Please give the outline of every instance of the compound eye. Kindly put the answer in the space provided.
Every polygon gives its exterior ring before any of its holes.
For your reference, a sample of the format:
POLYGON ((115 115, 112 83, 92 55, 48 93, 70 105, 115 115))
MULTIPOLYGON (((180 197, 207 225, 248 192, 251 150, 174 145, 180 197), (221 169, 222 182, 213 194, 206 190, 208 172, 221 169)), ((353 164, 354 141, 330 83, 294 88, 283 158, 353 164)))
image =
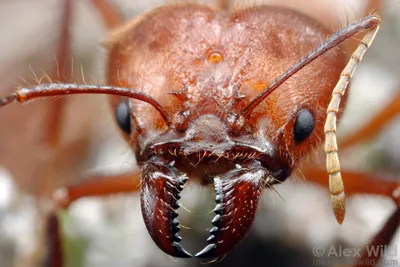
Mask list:
POLYGON ((294 138, 296 142, 301 142, 308 138, 311 134, 314 129, 315 125, 314 117, 313 116, 310 111, 303 109, 298 113, 294 126, 294 138))
POLYGON ((132 133, 131 132, 131 118, 130 114, 129 105, 127 101, 121 101, 116 110, 115 117, 116 115, 116 120, 119 126, 122 130, 128 134, 132 133))

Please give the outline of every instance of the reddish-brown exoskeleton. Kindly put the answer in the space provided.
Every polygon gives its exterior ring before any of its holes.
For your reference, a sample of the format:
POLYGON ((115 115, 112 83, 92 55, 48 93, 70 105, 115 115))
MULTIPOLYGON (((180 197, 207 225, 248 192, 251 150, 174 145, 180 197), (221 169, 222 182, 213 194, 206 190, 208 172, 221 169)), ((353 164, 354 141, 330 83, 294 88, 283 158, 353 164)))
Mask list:
MULTIPOLYGON (((371 15, 338 31, 326 40, 330 32, 313 19, 289 9, 265 6, 253 7, 230 12, 194 4, 177 4, 159 8, 137 18, 116 32, 108 43, 109 54, 107 66, 106 85, 86 85, 55 83, 20 89, 13 95, 0 99, 0 106, 16 101, 23 102, 40 97, 90 93, 116 95, 109 98, 118 122, 135 154, 141 172, 111 180, 91 181, 66 189, 66 195, 59 203, 60 207, 66 207, 76 199, 91 195, 103 195, 137 190, 133 181, 141 180, 141 204, 143 217, 148 231, 156 244, 166 253, 175 257, 193 257, 180 244, 178 213, 180 193, 188 179, 196 180, 202 185, 214 185, 216 206, 207 246, 194 256, 201 258, 217 257, 228 252, 244 238, 253 223, 259 198, 264 189, 288 178, 303 156, 326 140, 327 165, 334 212, 340 224, 344 217, 344 188, 340 174, 335 133, 340 101, 356 66, 371 43, 379 27, 379 15, 371 15), (363 30, 369 30, 349 61, 339 49, 331 49, 363 30)), ((399 213, 398 207, 375 242, 388 243, 397 228, 399 213)), ((392 182, 383 189, 375 188, 374 193, 391 196, 399 203, 399 184, 392 182)), ((350 182, 349 193, 363 192, 360 180, 350 182)), ((50 257, 50 266, 60 266, 60 256, 50 257)), ((57 228, 57 218, 52 214, 49 221, 50 229, 57 228)), ((319 182, 318 174, 309 170, 310 178, 319 182)), ((51 238, 55 247, 59 246, 59 239, 51 238)), ((104 1, 92 1, 101 7, 104 1)))

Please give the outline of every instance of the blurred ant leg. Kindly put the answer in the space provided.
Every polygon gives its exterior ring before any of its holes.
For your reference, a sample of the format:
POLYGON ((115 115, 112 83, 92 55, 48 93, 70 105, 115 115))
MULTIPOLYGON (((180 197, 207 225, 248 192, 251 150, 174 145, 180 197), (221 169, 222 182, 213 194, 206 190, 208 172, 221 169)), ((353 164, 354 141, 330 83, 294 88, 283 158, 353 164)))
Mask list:
POLYGON ((55 191, 54 198, 55 204, 53 210, 47 215, 46 222, 47 251, 45 256, 44 267, 63 267, 63 257, 62 242, 61 227, 58 215, 59 211, 66 208, 75 201, 81 198, 88 197, 95 197, 108 196, 123 193, 130 193, 138 191, 141 177, 140 172, 137 172, 129 174, 124 174, 105 176, 93 176, 82 181, 75 185, 69 186, 55 191))
POLYGON ((104 22, 108 29, 114 29, 122 25, 125 21, 120 11, 116 5, 109 0, 91 0, 92 4, 97 8, 101 15, 104 22))
MULTIPOLYGON (((72 5, 71 0, 64 0, 64 8, 62 20, 61 25, 61 34, 59 40, 59 44, 55 56, 57 61, 52 73, 51 78, 59 80, 60 82, 64 82, 68 79, 66 70, 70 68, 68 60, 70 56, 70 26, 72 14, 72 5)), ((60 119, 63 107, 65 103, 65 99, 61 99, 58 101, 50 101, 50 112, 48 112, 47 125, 45 131, 47 135, 45 139, 51 147, 57 146, 59 140, 61 120, 60 119)))
MULTIPOLYGON (((45 156, 39 164, 41 165, 38 176, 42 177, 40 188, 36 193, 39 195, 47 192, 52 186, 52 178, 57 173, 54 167, 53 157, 54 153, 58 149, 60 140, 62 120, 62 113, 66 103, 66 99, 61 99, 58 101, 48 101, 48 108, 43 121, 41 141, 44 146, 45 156)), ((63 82, 69 79, 68 75, 70 67, 69 56, 70 58, 70 27, 72 16, 72 0, 64 0, 59 2, 62 7, 62 13, 60 23, 60 34, 58 38, 55 53, 55 62, 50 74, 50 79, 63 82)), ((62 266, 57 263, 61 257, 55 250, 53 255, 51 256, 52 262, 46 263, 46 266, 62 266)), ((53 243, 58 242, 55 238, 52 243, 46 246, 51 249, 47 252, 53 254, 53 243)), ((57 222, 53 218, 50 222, 49 227, 53 228, 57 227, 57 222)), ((39 241, 36 248, 39 252, 42 245, 39 241)))
POLYGON ((371 249, 368 251, 365 247, 362 251, 361 255, 354 266, 355 267, 362 267, 369 266, 367 267, 377 266, 381 257, 384 253, 380 251, 380 249, 378 253, 371 253, 372 249, 382 248, 386 248, 390 243, 400 225, 400 208, 398 205, 396 209, 392 214, 387 220, 384 225, 381 229, 374 237, 367 247, 371 249))
MULTIPOLYGON (((397 205, 400 205, 400 196, 395 194, 400 194, 395 190, 400 190, 400 182, 393 180, 388 180, 378 176, 360 172, 354 172, 350 171, 342 170, 342 174, 343 182, 345 185, 345 189, 346 195, 365 194, 369 194, 385 196, 393 198, 397 201, 397 205)), ((324 187, 329 187, 329 181, 330 180, 326 179, 327 174, 325 169, 311 168, 306 168, 301 170, 301 172, 304 176, 307 181, 313 182, 318 184, 324 187)))
MULTIPOLYGON (((71 64, 70 60, 71 54, 70 52, 71 48, 70 28, 72 17, 72 0, 64 0, 63 5, 63 12, 62 16, 60 36, 55 58, 57 62, 53 69, 51 76, 51 79, 55 79, 59 82, 69 82, 72 78, 67 74, 71 68, 71 64)), ((43 138, 50 149, 56 150, 59 144, 61 127, 63 121, 61 120, 62 112, 67 100, 62 98, 57 101, 49 101, 49 110, 45 119, 44 128, 44 134, 43 138)), ((120 25, 123 21, 122 17, 119 13, 118 9, 107 0, 92 0, 93 3, 100 11, 104 20, 108 27, 114 27, 120 25)))
POLYGON ((86 197, 100 197, 122 193, 131 193, 140 189, 141 175, 139 171, 133 172, 135 173, 112 175, 106 175, 92 176, 88 178, 85 178, 76 184, 65 187, 55 190, 53 197, 56 202, 57 207, 64 209, 77 200, 86 197))
MULTIPOLYGON (((367 125, 363 126, 355 132, 345 137, 339 141, 339 146, 341 149, 345 149, 355 144, 374 136, 376 134, 384 127, 385 123, 391 120, 396 116, 399 111, 400 114, 400 91, 392 100, 392 101, 385 106, 367 125)), ((383 0, 368 0, 364 13, 364 16, 368 16, 370 14, 375 12, 380 13, 383 7, 383 0)), ((358 45, 358 40, 353 40, 348 47, 349 51, 354 51, 358 45)))
POLYGON ((342 148, 347 148, 357 143, 365 140, 372 137, 381 131, 383 127, 385 127, 386 123, 390 121, 396 117, 400 112, 400 90, 385 107, 377 114, 365 125, 363 126, 354 133, 350 134, 339 141, 339 148, 344 149, 342 148))
POLYGON ((61 236, 60 223, 56 211, 52 211, 47 215, 46 222, 46 232, 45 230, 46 238, 47 250, 44 259, 43 267, 63 267, 63 258, 62 243, 61 236))
MULTIPOLYGON (((388 246, 392 240, 400 224, 400 183, 393 180, 385 180, 380 177, 358 172, 342 171, 344 183, 345 185, 346 195, 363 194, 373 194, 391 197, 394 201, 396 205, 395 210, 378 233, 374 237, 370 243, 365 248, 362 253, 360 258, 357 259, 355 267, 364 266, 377 266, 383 253, 374 253, 368 252, 367 247, 375 249, 376 248, 388 246)), ((326 178, 326 171, 321 169, 311 169, 302 170, 303 175, 305 176, 307 181, 315 182, 323 186, 328 188, 329 184, 326 178)))
MULTIPOLYGON (((64 82, 68 79, 66 70, 70 68, 68 60, 70 56, 70 25, 72 14, 72 5, 71 0, 64 0, 63 7, 63 12, 61 24, 61 29, 58 47, 55 55, 56 63, 54 67, 51 75, 51 79, 56 79, 60 81, 60 82, 64 82)), ((65 99, 61 99, 58 101, 49 101, 49 111, 45 114, 47 114, 47 118, 45 118, 45 124, 44 131, 45 135, 43 139, 49 146, 49 148, 56 148, 59 142, 60 134, 60 127, 62 124, 61 116, 63 107, 65 104, 65 99)))
MULTIPOLYGON (((67 104, 66 99, 61 99, 58 101, 50 101, 47 103, 48 107, 43 120, 41 140, 40 141, 44 148, 43 147, 45 157, 41 158, 39 174, 42 178, 40 186, 35 193, 39 195, 49 191, 52 187, 53 178, 56 172, 54 162, 54 154, 59 149, 59 145, 61 134, 61 129, 63 124, 62 115, 64 109, 67 104)), ((71 56, 70 51, 70 27, 72 16, 72 0, 63 0, 61 4, 63 8, 62 12, 60 34, 55 53, 55 62, 50 75, 50 80, 56 80, 60 82, 65 82, 70 78, 67 70, 71 69, 71 66, 69 58, 71 56)))

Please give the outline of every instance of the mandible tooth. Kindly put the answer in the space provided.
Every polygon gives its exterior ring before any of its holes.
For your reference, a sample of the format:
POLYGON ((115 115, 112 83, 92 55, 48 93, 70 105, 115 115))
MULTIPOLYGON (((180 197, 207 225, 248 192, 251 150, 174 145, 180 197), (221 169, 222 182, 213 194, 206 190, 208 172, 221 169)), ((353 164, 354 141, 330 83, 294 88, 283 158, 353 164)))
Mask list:
POLYGON ((172 227, 172 230, 174 234, 178 233, 181 229, 181 228, 178 224, 176 227, 172 227))
POLYGON ((179 215, 178 211, 174 209, 173 211, 172 209, 171 217, 172 215, 172 219, 174 219, 179 216, 179 215))
POLYGON ((180 223, 177 218, 175 218, 172 220, 172 224, 174 228, 175 227, 179 226, 180 223))
POLYGON ((208 242, 206 243, 213 244, 216 242, 216 238, 215 235, 211 235, 211 237, 210 235, 206 241, 208 242))
POLYGON ((219 225, 221 219, 221 215, 217 214, 216 214, 212 220, 212 225, 217 226, 219 225))
POLYGON ((222 210, 222 205, 221 204, 217 204, 214 209, 215 210, 213 210, 215 214, 221 214, 222 210))
POLYGON ((175 242, 179 242, 183 239, 176 233, 173 237, 173 241, 175 242))
POLYGON ((180 206, 178 201, 175 201, 172 207, 174 210, 177 210, 180 206))
POLYGON ((175 242, 173 242, 172 244, 172 248, 173 246, 175 250, 175 255, 173 256, 177 257, 184 258, 189 258, 194 257, 184 249, 183 248, 179 243, 175 242))
POLYGON ((200 258, 209 258, 214 257, 214 251, 216 247, 216 244, 209 244, 201 251, 195 255, 195 257, 200 258))
POLYGON ((219 228, 218 227, 214 227, 208 232, 214 235, 215 234, 219 231, 219 228))

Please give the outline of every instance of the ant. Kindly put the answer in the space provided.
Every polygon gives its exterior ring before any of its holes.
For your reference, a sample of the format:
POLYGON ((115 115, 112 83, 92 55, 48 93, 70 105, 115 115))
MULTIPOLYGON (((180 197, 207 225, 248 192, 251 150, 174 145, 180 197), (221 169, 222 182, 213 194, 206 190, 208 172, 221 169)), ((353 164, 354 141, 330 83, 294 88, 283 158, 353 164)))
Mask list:
MULTIPOLYGON (((15 102, 21 103, 44 97, 78 94, 109 94, 110 105, 115 114, 115 120, 134 153, 139 167, 137 171, 129 174, 88 180, 65 188, 55 198, 55 206, 48 216, 48 239, 50 250, 46 264, 53 267, 63 264, 57 212, 83 197, 140 191, 142 214, 148 232, 155 243, 162 251, 174 257, 216 258, 229 252, 241 242, 253 224, 259 200, 264 189, 283 182, 294 173, 302 158, 325 141, 326 172, 312 166, 302 170, 306 179, 329 187, 334 215, 340 225, 345 217, 345 195, 364 193, 378 194, 393 198, 397 208, 371 243, 375 245, 388 245, 399 225, 400 205, 400 186, 399 182, 383 181, 370 176, 342 171, 339 163, 336 124, 341 115, 346 97, 346 90, 357 66, 372 43, 379 29, 380 19, 377 14, 372 14, 339 30, 326 39, 330 32, 316 21, 298 12, 286 8, 263 5, 231 11, 226 1, 221 1, 220 10, 197 4, 171 4, 153 10, 122 26, 107 43, 108 55, 105 85, 80 84, 59 82, 21 88, 13 94, 0 99, 0 107, 15 102), (193 255, 180 245, 178 212, 180 195, 187 181, 196 181, 203 185, 214 185, 216 207, 209 238, 204 249, 193 255), (346 40, 362 31, 366 32, 350 59, 337 48, 346 40)), ((107 0, 91 0, 111 29, 123 23, 121 17, 107 0)), ((72 0, 65 0, 65 9, 60 50, 60 60, 64 63, 68 44, 68 26, 71 14, 72 0)), ((59 113, 51 114, 53 123, 58 123, 59 113)), ((56 132, 49 143, 56 145, 58 137, 56 132)), ((367 259, 371 256, 364 252, 360 259, 367 259)))

